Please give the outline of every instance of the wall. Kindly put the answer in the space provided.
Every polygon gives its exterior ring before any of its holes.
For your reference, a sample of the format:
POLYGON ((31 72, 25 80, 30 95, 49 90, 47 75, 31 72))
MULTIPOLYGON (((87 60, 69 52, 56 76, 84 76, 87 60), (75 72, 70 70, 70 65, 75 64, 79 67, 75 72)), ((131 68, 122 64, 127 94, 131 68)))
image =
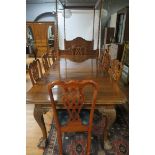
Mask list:
MULTIPOLYGON (((55 8, 55 3, 46 3, 42 4, 26 4, 26 21, 34 21, 37 16, 43 13, 48 12, 52 12, 55 8)), ((53 21, 53 18, 51 17, 47 17, 42 20, 44 21, 53 21)))
MULTIPOLYGON (((71 10, 72 12, 72 16, 70 18, 66 18, 65 21, 65 28, 66 40, 71 40, 77 37, 81 37, 85 39, 86 40, 92 40, 93 38, 93 21, 94 11, 92 10, 71 10)), ((64 42, 63 44, 64 36, 64 17, 62 16, 62 12, 60 12, 58 13, 58 17, 59 35, 59 47, 60 49, 64 49, 64 42)), ((94 39, 95 37, 94 45, 94 49, 98 48, 97 47, 98 31, 98 17, 97 15, 95 19, 94 34, 94 39)))
POLYGON ((117 13, 115 13, 111 15, 110 23, 110 27, 112 27, 116 28, 117 15, 117 13))
MULTIPOLYGON (((93 22, 94 10, 70 10, 72 11, 72 15, 70 18, 66 18, 65 23, 66 27, 65 32, 66 30, 66 38, 67 40, 71 40, 77 37, 81 37, 85 39, 86 40, 92 40, 93 38, 93 22)), ((54 3, 46 3, 44 4, 27 4, 26 7, 26 21, 34 21, 37 16, 43 13, 48 12, 52 12, 55 7, 54 3)), ((64 18, 62 15, 62 11, 59 11, 58 14, 58 26, 59 44, 59 48, 63 50, 64 48, 64 18)), ((96 11, 95 14, 96 14, 95 18, 94 35, 94 49, 98 48, 97 47, 98 41, 98 33, 99 15, 99 11, 96 11)), ((53 21, 52 17, 45 17, 47 18, 44 18, 40 21, 53 21)))

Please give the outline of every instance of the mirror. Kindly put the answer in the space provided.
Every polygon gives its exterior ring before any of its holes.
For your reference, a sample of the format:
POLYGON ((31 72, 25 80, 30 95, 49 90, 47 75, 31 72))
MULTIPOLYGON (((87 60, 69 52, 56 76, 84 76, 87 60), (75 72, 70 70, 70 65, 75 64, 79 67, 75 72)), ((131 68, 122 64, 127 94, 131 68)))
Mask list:
POLYGON ((48 28, 48 44, 49 48, 53 48, 52 47, 54 48, 54 33, 52 27, 52 26, 51 24, 48 28))
POLYGON ((27 51, 26 49, 27 54, 29 54, 33 53, 34 42, 34 38, 31 26, 27 26, 26 31, 26 45, 27 51))

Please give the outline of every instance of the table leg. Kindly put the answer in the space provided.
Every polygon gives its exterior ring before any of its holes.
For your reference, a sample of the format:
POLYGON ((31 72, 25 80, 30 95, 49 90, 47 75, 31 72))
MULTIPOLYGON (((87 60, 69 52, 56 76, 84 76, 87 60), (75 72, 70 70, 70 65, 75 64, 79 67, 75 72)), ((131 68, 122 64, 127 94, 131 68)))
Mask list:
POLYGON ((49 108, 46 107, 45 109, 43 106, 39 105, 35 105, 34 111, 33 115, 34 113, 34 117, 38 124, 41 129, 43 136, 40 140, 39 144, 38 145, 39 148, 45 148, 47 140, 47 133, 44 121, 43 114, 44 114, 49 111, 49 108))
POLYGON ((107 120, 107 124, 104 132, 104 149, 108 150, 112 149, 112 146, 109 139, 108 138, 108 133, 111 126, 114 122, 116 118, 116 112, 115 107, 111 106, 113 107, 109 107, 105 108, 107 107, 104 108, 99 110, 102 114, 106 116, 107 120))

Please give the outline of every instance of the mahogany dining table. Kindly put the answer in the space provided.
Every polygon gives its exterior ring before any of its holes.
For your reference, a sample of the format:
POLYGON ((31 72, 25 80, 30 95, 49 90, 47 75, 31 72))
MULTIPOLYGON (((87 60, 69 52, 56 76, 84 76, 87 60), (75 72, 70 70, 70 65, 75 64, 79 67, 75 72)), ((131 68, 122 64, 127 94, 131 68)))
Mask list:
MULTIPOLYGON (((62 81, 75 80, 90 79, 95 81, 98 83, 99 87, 96 104, 96 109, 97 109, 103 114, 107 117, 107 123, 106 128, 103 132, 104 143, 104 147, 105 149, 109 149, 113 148, 108 138, 108 132, 111 126, 114 122, 116 118, 116 111, 115 107, 118 105, 124 104, 128 101, 125 95, 121 89, 118 83, 114 81, 109 78, 108 74, 104 73, 103 72, 100 68, 99 62, 97 58, 95 57, 89 57, 81 56, 75 57, 69 56, 63 57, 61 57, 53 63, 51 67, 48 72, 45 73, 43 79, 41 80, 36 84, 27 92, 26 97, 26 104, 33 104, 35 105, 34 112, 34 117, 36 121, 41 129, 43 135, 42 140, 40 144, 40 147, 45 147, 47 139, 47 133, 44 121, 44 119, 43 115, 51 109, 51 105, 47 86, 49 82, 56 80, 64 80, 62 81)), ((62 104, 59 99, 60 99, 61 95, 58 88, 54 88, 54 98, 57 103, 58 108, 61 108, 62 104)), ((90 106, 91 91, 89 88, 86 93, 87 93, 85 100, 86 104, 85 108, 89 108, 90 106)))

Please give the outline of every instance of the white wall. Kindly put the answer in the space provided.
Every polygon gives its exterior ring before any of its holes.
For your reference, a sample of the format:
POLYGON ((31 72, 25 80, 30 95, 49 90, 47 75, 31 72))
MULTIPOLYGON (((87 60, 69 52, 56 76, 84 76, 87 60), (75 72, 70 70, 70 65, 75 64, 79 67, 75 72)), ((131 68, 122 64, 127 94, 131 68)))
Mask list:
MULTIPOLYGON (((55 4, 53 3, 45 3, 43 4, 26 4, 26 21, 34 21, 37 16, 43 13, 48 12, 52 12, 55 8, 55 4)), ((51 17, 48 17, 44 18, 44 21, 51 21, 54 19, 51 17)))
MULTIPOLYGON (((93 21, 94 11, 92 10, 71 10, 72 12, 72 16, 70 18, 66 18, 65 21, 65 28, 66 40, 71 40, 77 37, 81 37, 85 39, 86 40, 92 40, 93 38, 93 21)), ((64 49, 64 43, 63 45, 64 35, 64 17, 63 17, 61 12, 58 13, 58 17, 59 35, 59 47, 60 49, 64 49)), ((97 47, 97 41, 96 41, 98 38, 98 18, 99 20, 98 15, 95 19, 94 33, 95 39, 94 49, 98 48, 97 47)))
MULTIPOLYGON (((94 49, 97 49, 98 47, 98 33, 99 29, 98 31, 99 25, 99 10, 95 10, 95 19, 94 23, 95 21, 94 28, 94 49)), ((100 32, 101 34, 101 31, 100 32)), ((99 43, 100 43, 100 42, 99 41, 99 43)), ((100 46, 100 45, 99 44, 99 46, 100 46)))
POLYGON ((110 27, 112 27, 116 28, 117 15, 117 13, 115 13, 111 15, 110 23, 110 27))
MULTIPOLYGON (((77 37, 81 37, 85 39, 86 40, 92 40, 93 38, 93 22, 94 10, 70 10, 72 11, 72 15, 70 18, 66 18, 65 22, 66 32, 66 38, 67 40, 71 40, 77 37)), ((27 4, 26 7, 26 21, 34 21, 37 16, 43 13, 48 12, 52 12, 55 8, 55 7, 54 3, 47 3, 43 4, 27 4)), ((63 50, 64 48, 64 17, 63 17, 61 12, 58 12, 58 25, 59 31, 58 29, 59 37, 59 48, 63 50)), ((94 35, 94 49, 98 48, 97 47, 98 33, 99 15, 99 11, 97 10, 95 13, 96 17, 95 15, 94 35)), ((39 21, 53 21, 53 18, 51 17, 46 17, 39 21)))

